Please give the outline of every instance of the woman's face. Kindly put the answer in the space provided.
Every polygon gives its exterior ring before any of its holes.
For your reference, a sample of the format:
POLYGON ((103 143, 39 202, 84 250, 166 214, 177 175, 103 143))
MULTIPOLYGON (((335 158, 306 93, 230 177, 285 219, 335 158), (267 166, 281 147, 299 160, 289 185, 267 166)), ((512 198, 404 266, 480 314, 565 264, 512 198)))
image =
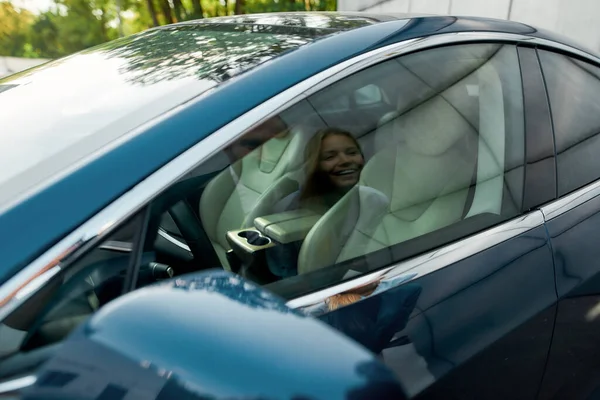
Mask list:
POLYGON ((359 149, 351 138, 343 135, 332 134, 323 139, 320 153, 319 166, 319 170, 326 175, 335 188, 346 190, 355 185, 359 181, 360 173, 364 165, 364 160, 359 149))

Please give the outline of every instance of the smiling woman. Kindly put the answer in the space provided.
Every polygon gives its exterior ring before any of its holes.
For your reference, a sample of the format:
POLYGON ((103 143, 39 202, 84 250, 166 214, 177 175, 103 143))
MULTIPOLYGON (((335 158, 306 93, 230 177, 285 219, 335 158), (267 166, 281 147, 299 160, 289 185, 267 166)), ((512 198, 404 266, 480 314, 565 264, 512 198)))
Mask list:
POLYGON ((335 128, 328 128, 317 133, 309 142, 305 156, 308 166, 308 174, 306 183, 300 194, 300 202, 309 208, 316 208, 319 212, 323 213, 328 209, 344 195, 358 182, 365 160, 358 141, 347 131, 335 128))

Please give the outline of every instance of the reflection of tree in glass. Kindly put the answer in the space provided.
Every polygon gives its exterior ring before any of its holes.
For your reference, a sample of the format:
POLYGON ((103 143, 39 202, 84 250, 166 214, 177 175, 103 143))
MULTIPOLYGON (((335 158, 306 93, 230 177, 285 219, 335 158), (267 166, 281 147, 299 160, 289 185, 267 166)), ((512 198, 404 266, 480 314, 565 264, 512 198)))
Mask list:
POLYGON ((340 30, 344 30, 356 28, 367 25, 376 23, 377 21, 371 18, 359 16, 352 16, 336 14, 314 13, 298 13, 264 14, 251 14, 212 18, 209 22, 213 21, 219 23, 244 24, 253 24, 274 25, 304 27, 340 30))
POLYGON ((292 309, 288 308, 283 300, 253 284, 233 274, 223 271, 213 272, 206 274, 196 274, 168 281, 160 284, 183 290, 199 290, 209 292, 217 292, 230 298, 242 304, 255 308, 278 311, 282 313, 293 314, 300 316, 304 315, 292 309))
POLYGON ((176 26, 152 30, 121 40, 109 43, 95 49, 105 51, 109 57, 118 57, 126 61, 122 72, 130 75, 129 79, 134 83, 150 84, 165 80, 181 79, 187 77, 194 77, 198 79, 208 79, 221 82, 270 59, 284 52, 292 50, 321 36, 334 32, 334 30, 263 25, 242 25, 207 23, 176 26))

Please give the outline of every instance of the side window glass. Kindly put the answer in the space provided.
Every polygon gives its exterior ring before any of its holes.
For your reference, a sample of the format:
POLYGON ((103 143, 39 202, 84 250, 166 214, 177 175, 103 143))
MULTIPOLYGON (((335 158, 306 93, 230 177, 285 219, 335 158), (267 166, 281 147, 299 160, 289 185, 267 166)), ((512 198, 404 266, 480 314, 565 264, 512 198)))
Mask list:
POLYGON ((29 299, 4 320, 0 326, 0 335, 2 339, 2 346, 0 350, 0 358, 21 351, 26 351, 60 342, 76 327, 92 314, 109 302, 124 293, 129 269, 131 265, 132 248, 141 222, 141 216, 136 216, 111 235, 99 245, 76 260, 67 262, 66 267, 56 275, 29 299))
POLYGON ((335 98, 328 99, 320 104, 316 105, 319 109, 319 113, 323 115, 327 115, 330 113, 334 113, 338 112, 349 111, 351 107, 350 104, 350 97, 346 94, 335 98))
POLYGON ((380 268, 443 245, 520 214, 524 171, 524 124, 520 70, 515 46, 499 44, 471 44, 433 49, 389 60, 340 80, 251 129, 185 177, 154 202, 146 248, 177 274, 217 267, 235 272, 268 287, 285 298, 292 298, 380 268), (349 108, 338 107, 340 99, 353 99, 349 108))
MULTIPOLYGON (((293 295, 299 295, 306 287, 322 280, 324 285, 363 274, 437 247, 520 214, 524 168, 524 124, 520 70, 515 46, 499 44, 471 44, 433 49, 398 58, 361 72, 325 90, 336 91, 348 90, 365 78, 394 95, 390 100, 392 109, 381 116, 375 129, 360 136, 358 142, 365 151, 362 163, 343 158, 337 163, 322 162, 317 166, 321 172, 329 174, 330 186, 343 182, 355 184, 340 198, 328 203, 327 210, 314 225, 302 244, 297 261, 297 276, 288 282, 279 284, 282 292, 299 290, 293 295), (358 181, 351 182, 352 174, 335 176, 346 173, 345 168, 360 170, 358 181)), ((330 144, 323 139, 321 151, 330 144)), ((322 180, 319 186, 328 187, 322 180)))
POLYGON ((554 127, 557 157, 557 174, 559 195, 563 195, 600 178, 600 158, 596 157, 600 150, 600 95, 600 68, 584 62, 559 54, 540 50, 539 53, 548 92, 554 127))

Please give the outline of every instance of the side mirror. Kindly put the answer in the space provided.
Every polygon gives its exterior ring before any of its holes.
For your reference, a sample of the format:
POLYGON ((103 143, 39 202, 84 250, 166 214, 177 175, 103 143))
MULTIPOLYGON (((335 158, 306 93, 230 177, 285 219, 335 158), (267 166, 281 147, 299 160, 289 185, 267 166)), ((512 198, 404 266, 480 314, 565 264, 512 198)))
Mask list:
POLYGON ((147 399, 328 399, 403 399, 405 395, 389 370, 379 362, 372 353, 324 323, 290 308, 279 298, 240 277, 224 271, 207 271, 177 278, 137 290, 109 303, 78 328, 60 347, 57 353, 38 371, 35 384, 22 392, 22 399, 37 400, 56 398, 83 399, 105 398, 120 399, 127 395, 147 399))

